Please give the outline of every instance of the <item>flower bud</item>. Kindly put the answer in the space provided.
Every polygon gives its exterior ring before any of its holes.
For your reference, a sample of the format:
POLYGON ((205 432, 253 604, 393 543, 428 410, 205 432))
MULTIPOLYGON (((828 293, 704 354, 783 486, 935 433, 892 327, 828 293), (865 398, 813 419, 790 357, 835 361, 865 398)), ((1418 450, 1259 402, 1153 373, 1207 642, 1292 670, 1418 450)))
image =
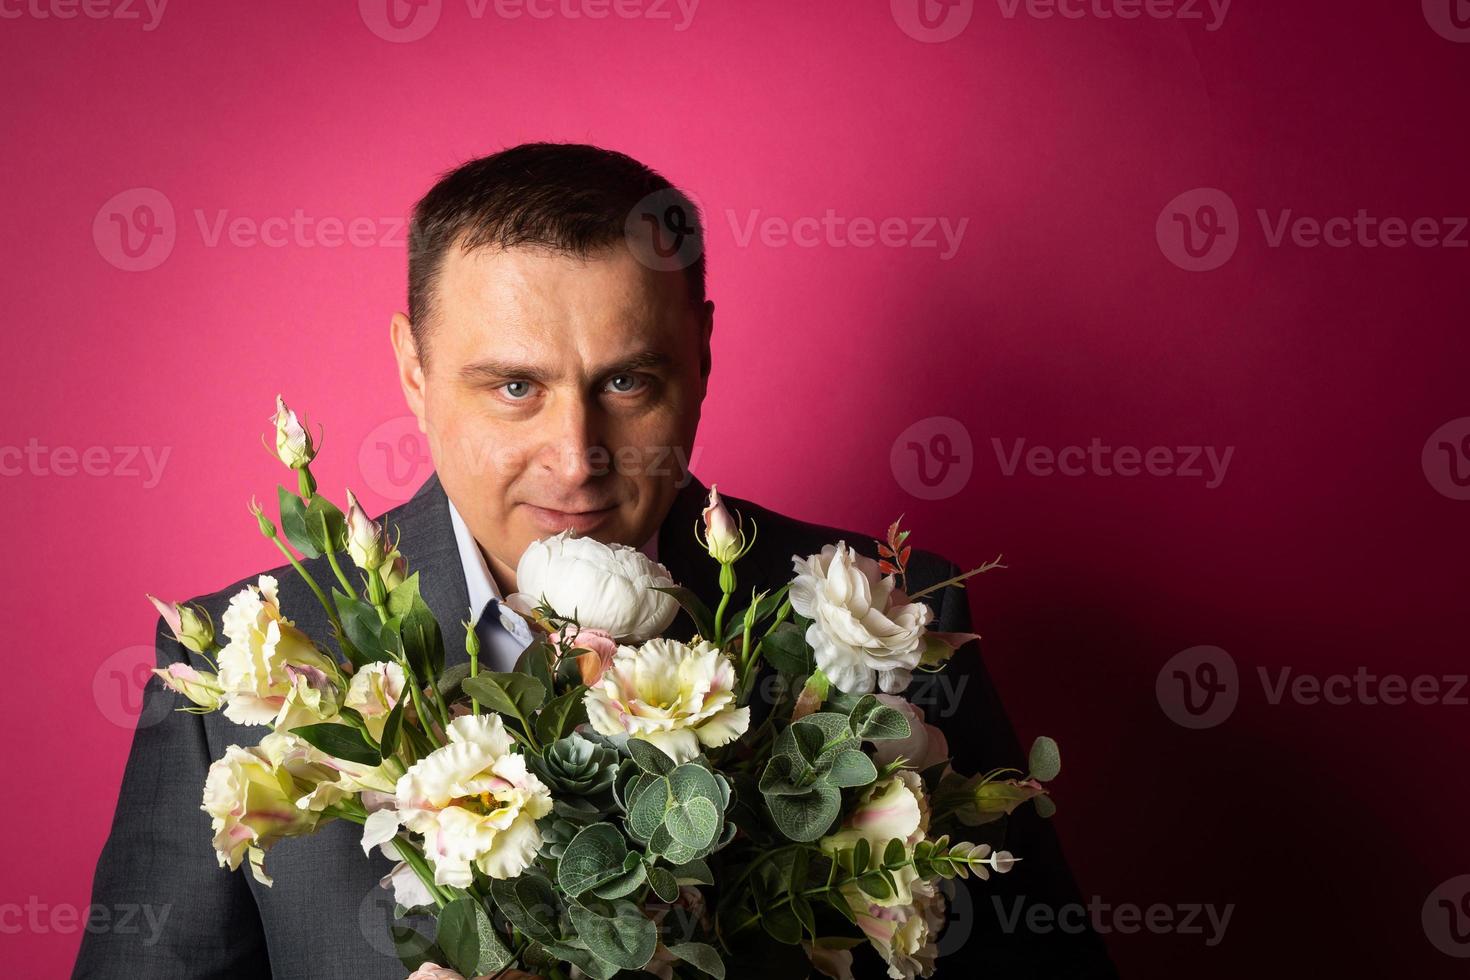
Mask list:
POLYGON ((214 640, 214 628, 208 613, 200 607, 176 603, 166 603, 154 596, 146 596, 162 617, 175 639, 187 649, 202 653, 212 648, 214 640))
POLYGON ((383 533, 379 526, 369 518, 349 488, 347 495, 349 506, 346 520, 347 526, 347 550, 354 564, 364 570, 373 570, 384 564, 385 558, 383 533))
POLYGON ((719 497, 716 484, 710 487, 709 501, 703 512, 705 536, 704 546, 712 558, 724 565, 733 563, 744 552, 744 535, 739 525, 719 497))
POLYGON ((279 394, 276 400, 277 409, 273 419, 276 431, 276 454, 285 465, 293 469, 300 469, 308 465, 315 456, 315 449, 309 434, 299 420, 295 412, 288 408, 279 394))
POLYGON ((260 504, 252 497, 249 507, 250 512, 255 516, 260 531, 267 539, 276 539, 277 531, 273 523, 266 517, 260 504))
POLYGON ((197 706, 212 711, 219 708, 225 694, 216 674, 200 671, 185 663, 172 663, 165 669, 153 668, 151 672, 159 677, 167 688, 183 695, 197 706))

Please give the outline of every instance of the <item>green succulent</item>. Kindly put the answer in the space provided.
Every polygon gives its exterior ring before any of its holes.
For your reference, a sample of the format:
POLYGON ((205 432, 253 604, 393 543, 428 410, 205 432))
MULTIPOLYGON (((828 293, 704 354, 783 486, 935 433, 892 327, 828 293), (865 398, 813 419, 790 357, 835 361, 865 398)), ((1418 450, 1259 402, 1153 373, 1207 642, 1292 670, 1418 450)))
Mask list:
POLYGON ((574 732, 554 742, 539 757, 533 756, 528 760, 536 773, 552 792, 553 796, 594 797, 603 795, 610 789, 617 770, 619 755, 616 749, 574 732))

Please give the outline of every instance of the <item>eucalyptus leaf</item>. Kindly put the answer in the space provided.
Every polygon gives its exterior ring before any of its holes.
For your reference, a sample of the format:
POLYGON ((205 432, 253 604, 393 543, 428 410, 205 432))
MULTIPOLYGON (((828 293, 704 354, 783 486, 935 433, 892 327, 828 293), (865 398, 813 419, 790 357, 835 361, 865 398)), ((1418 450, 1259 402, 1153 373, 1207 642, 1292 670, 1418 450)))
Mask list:
POLYGON ((1031 778, 1044 782, 1051 781, 1059 775, 1061 767, 1059 748, 1055 740, 1045 735, 1036 739, 1030 750, 1028 764, 1031 778))

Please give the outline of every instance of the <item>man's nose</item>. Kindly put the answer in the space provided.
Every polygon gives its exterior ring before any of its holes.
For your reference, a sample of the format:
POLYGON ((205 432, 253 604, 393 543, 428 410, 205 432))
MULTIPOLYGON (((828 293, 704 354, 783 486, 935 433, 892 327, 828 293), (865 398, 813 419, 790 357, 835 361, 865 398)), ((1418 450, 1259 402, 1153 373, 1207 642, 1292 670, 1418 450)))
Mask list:
POLYGON ((566 484, 578 484, 598 475, 597 457, 601 439, 595 406, 589 406, 582 398, 570 397, 561 399, 544 418, 547 426, 542 464, 566 484))

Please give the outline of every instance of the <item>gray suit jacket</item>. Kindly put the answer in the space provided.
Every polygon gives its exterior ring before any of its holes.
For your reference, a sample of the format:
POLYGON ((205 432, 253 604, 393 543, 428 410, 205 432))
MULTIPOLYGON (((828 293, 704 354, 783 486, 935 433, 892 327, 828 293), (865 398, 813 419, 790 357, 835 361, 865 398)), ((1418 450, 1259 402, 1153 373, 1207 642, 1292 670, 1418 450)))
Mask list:
MULTIPOLYGON (((73 976, 139 979, 146 977, 404 978, 389 931, 393 907, 391 893, 377 884, 391 864, 376 852, 366 858, 359 845, 361 827, 337 820, 309 837, 280 842, 266 856, 274 887, 262 887, 244 868, 234 873, 216 866, 208 817, 200 808, 206 769, 231 744, 254 745, 269 729, 235 725, 219 713, 200 715, 172 710, 184 701, 153 678, 147 686, 111 829, 96 867, 93 904, 151 906, 159 933, 85 932, 73 976)), ((994 888, 971 883, 950 926, 939 975, 969 976, 983 967, 999 976, 1112 976, 1106 955, 1093 933, 1033 935, 1022 926, 1005 929, 988 899, 1002 893, 1058 907, 1078 899, 1051 828, 1027 812, 1012 819, 1006 846, 1025 859, 994 888)), ((420 580, 422 596, 442 624, 448 665, 467 660, 460 622, 469 616, 468 593, 444 491, 434 475, 410 499, 383 516, 401 533, 400 548, 420 580)), ((1005 765, 1024 766, 1024 757, 972 645, 956 655, 947 692, 960 694, 958 703, 935 696, 927 710, 946 731, 960 771, 969 773, 1005 765)), ((797 521, 742 500, 727 498, 729 505, 760 525, 756 547, 736 565, 741 595, 753 587, 777 588, 791 577, 791 556, 811 554, 840 539, 874 555, 872 536, 797 521)), ((697 591, 712 608, 719 596, 714 565, 694 542, 693 530, 708 491, 693 477, 678 496, 659 532, 659 556, 677 581, 697 591)), ((274 569, 282 611, 318 642, 330 643, 330 629, 319 603, 289 564, 274 569)), ((952 587, 932 597, 938 630, 965 631, 971 622, 965 593, 952 587)), ((914 590, 956 573, 952 563, 916 548, 910 561, 910 585, 914 590)), ((183 661, 205 666, 173 639, 158 620, 157 665, 183 661)), ((219 624, 230 597, 257 578, 253 576, 197 599, 219 624)), ((302 563, 323 586, 335 580, 324 557, 302 563)), ((882 975, 874 957, 860 950, 859 975, 882 975)), ((685 620, 675 630, 692 631, 685 620)))

